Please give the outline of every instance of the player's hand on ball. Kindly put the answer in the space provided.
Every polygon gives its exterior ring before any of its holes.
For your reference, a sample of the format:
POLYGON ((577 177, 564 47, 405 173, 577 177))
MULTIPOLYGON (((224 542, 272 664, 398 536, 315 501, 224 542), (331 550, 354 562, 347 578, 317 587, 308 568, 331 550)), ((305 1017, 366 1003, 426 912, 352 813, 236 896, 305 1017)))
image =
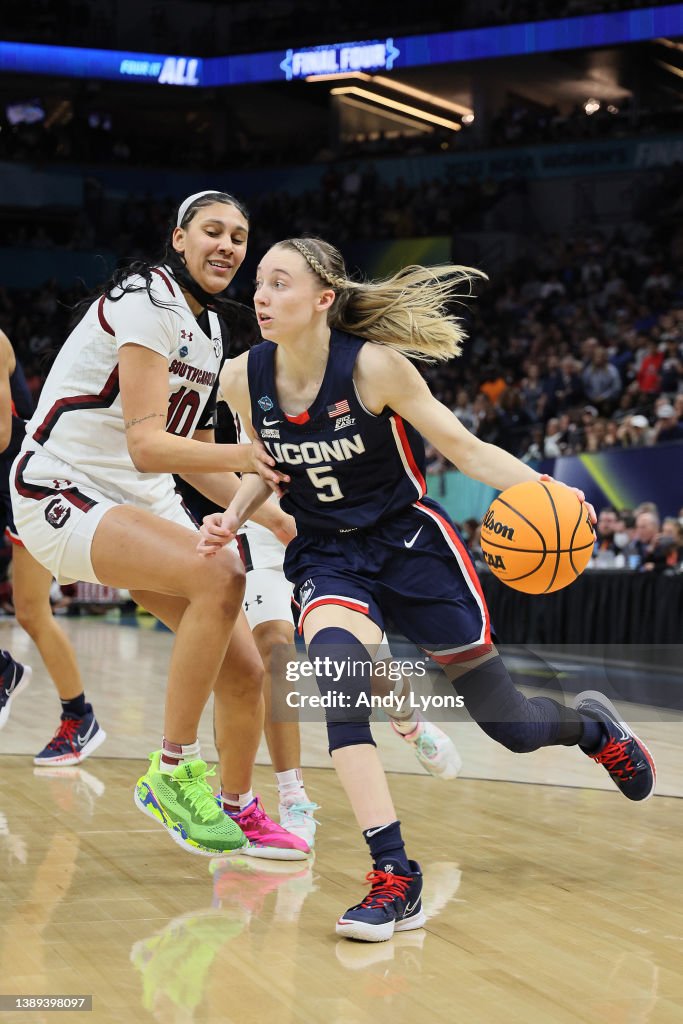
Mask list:
POLYGON ((236 516, 227 510, 222 513, 213 513, 205 517, 199 531, 200 535, 200 540, 197 546, 197 551, 204 556, 214 555, 223 547, 231 542, 235 537, 240 525, 236 516))
POLYGON ((564 486, 566 486, 577 495, 579 501, 583 503, 588 511, 590 520, 593 524, 597 524, 597 516, 593 505, 586 501, 584 492, 578 488, 572 487, 566 484, 561 481, 557 481, 548 474, 542 474, 539 478, 539 482, 549 482, 560 483, 564 486))

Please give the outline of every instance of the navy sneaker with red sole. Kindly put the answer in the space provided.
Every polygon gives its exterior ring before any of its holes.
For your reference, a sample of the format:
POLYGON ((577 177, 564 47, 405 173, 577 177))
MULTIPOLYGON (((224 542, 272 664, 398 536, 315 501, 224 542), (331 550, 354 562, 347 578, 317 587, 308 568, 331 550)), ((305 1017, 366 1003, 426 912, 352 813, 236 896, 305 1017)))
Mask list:
POLYGON ((627 798, 634 801, 645 801, 654 794, 656 782, 656 769, 654 759, 646 746, 629 726, 621 719, 616 709, 602 693, 595 691, 585 691, 574 697, 573 706, 579 713, 600 723, 607 733, 606 741, 600 749, 594 752, 585 751, 594 761, 605 768, 616 785, 627 798))

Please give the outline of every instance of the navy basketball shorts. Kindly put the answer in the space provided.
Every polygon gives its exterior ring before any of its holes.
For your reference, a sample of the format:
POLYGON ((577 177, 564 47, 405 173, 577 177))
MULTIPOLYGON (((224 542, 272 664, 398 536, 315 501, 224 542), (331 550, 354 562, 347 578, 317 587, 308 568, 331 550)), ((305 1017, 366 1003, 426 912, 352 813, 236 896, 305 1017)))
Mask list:
POLYGON ((392 625, 404 636, 443 665, 475 659, 493 650, 490 620, 483 592, 468 552, 452 521, 439 504, 424 497, 402 512, 370 529, 322 535, 299 535, 287 546, 284 567, 287 578, 294 584, 294 602, 298 609, 298 629, 301 634, 307 615, 316 607, 337 605, 367 615, 383 631, 392 625))

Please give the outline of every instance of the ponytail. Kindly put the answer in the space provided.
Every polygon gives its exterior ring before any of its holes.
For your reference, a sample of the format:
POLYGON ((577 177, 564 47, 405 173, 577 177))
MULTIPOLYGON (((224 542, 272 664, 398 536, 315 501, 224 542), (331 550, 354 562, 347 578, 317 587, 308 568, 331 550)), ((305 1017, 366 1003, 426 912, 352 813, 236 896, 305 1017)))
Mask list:
POLYGON ((328 321, 331 326, 397 350, 407 356, 428 362, 446 361, 461 354, 465 334, 461 319, 452 313, 452 304, 473 297, 472 285, 476 279, 486 279, 486 274, 477 269, 450 264, 428 267, 416 265, 406 267, 391 277, 377 281, 357 282, 349 280, 341 253, 327 242, 316 238, 286 240, 277 245, 295 250, 305 259, 312 272, 337 292, 335 300, 328 313, 328 321))

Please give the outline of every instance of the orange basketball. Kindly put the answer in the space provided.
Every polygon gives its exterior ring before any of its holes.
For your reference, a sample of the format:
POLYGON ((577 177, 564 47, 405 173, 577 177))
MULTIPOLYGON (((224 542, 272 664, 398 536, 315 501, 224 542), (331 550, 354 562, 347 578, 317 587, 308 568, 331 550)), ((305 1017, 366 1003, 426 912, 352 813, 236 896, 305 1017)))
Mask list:
POLYGON ((510 587, 531 594, 545 594, 562 589, 574 581, 586 567, 591 558, 595 537, 587 508, 567 486, 551 481, 546 482, 530 481, 509 487, 493 501, 484 518, 481 530, 481 545, 485 560, 494 575, 510 587))

